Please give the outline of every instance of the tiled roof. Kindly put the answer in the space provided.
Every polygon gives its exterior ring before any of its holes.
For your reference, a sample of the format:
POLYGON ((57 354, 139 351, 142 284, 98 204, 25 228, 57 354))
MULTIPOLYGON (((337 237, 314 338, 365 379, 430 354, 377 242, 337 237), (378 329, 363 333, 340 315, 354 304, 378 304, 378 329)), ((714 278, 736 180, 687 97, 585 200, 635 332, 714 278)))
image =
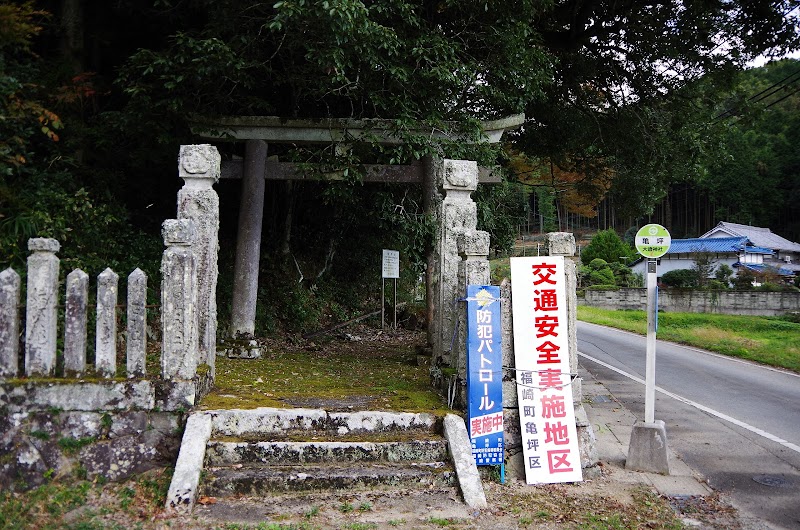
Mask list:
POLYGON ((701 252, 714 253, 738 253, 744 251, 747 253, 764 254, 770 255, 773 252, 767 248, 755 247, 749 244, 748 237, 716 237, 709 238, 673 239, 669 248, 666 254, 689 254, 701 252))
POLYGON ((774 267, 769 265, 759 264, 746 264, 739 262, 735 264, 734 263, 734 267, 744 267, 748 269, 752 270, 756 272, 762 273, 769 269, 776 271, 779 275, 784 276, 794 276, 795 272, 785 267, 774 267))
POLYGON ((800 243, 796 243, 788 240, 774 233, 768 228, 725 222, 719 222, 717 226, 702 236, 702 239, 716 238, 717 237, 708 235, 715 231, 721 230, 734 236, 741 236, 746 237, 756 246, 777 250, 800 252, 800 243))

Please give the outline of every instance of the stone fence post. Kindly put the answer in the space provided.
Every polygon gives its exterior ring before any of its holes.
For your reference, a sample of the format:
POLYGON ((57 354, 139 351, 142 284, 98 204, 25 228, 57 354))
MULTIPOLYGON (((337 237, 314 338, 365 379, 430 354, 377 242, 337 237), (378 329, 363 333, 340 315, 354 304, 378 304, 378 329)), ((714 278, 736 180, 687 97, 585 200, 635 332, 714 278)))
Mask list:
POLYGON ((191 246, 195 239, 195 224, 188 219, 173 220, 163 222, 162 234, 166 248, 163 254, 161 269, 162 275, 161 297, 162 313, 162 377, 166 380, 192 380, 196 373, 198 356, 197 313, 197 268, 196 259, 191 246))
POLYGON ((141 269, 137 268, 128 276, 127 289, 127 320, 126 365, 128 378, 140 378, 146 375, 145 361, 146 357, 146 324, 147 312, 146 308, 147 288, 147 276, 141 269))
POLYGON ((19 305, 21 282, 19 274, 9 268, 0 273, 0 378, 9 377, 16 377, 18 373, 19 331, 19 305))
POLYGON ((42 238, 33 238, 28 240, 28 247, 32 254, 28 257, 27 264, 28 275, 27 282, 25 360, 25 372, 27 376, 54 376, 56 361, 59 260, 55 254, 61 247, 56 239, 42 238))
POLYGON ((210 145, 182 145, 180 149, 179 166, 179 175, 185 183, 178 193, 177 219, 191 219, 195 224, 196 238, 192 246, 197 262, 197 278, 198 298, 197 302, 199 343, 197 364, 208 364, 212 377, 215 371, 217 332, 217 314, 216 291, 218 275, 218 266, 219 198, 212 186, 219 181, 221 158, 216 148, 210 145))
POLYGON ((87 333, 87 314, 89 291, 89 276, 80 269, 76 269, 67 275, 66 282, 65 316, 64 335, 64 371, 67 376, 84 374, 86 367, 87 333))
POLYGON ((106 378, 115 378, 117 368, 116 357, 116 337, 117 333, 116 316, 116 308, 118 296, 118 284, 119 276, 108 267, 98 276, 97 292, 95 358, 95 368, 99 376, 106 378))

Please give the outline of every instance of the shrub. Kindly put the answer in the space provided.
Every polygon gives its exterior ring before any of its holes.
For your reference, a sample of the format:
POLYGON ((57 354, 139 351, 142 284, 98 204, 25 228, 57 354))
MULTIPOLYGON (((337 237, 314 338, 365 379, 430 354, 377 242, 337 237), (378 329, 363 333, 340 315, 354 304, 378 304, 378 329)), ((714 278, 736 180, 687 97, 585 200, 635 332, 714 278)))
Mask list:
POLYGON ((632 247, 624 242, 613 229, 609 229, 597 233, 586 247, 581 253, 581 262, 584 264, 591 264, 592 260, 599 258, 604 260, 609 263, 616 262, 633 257, 635 253, 632 247))
POLYGON ((620 287, 612 284, 597 284, 599 285, 594 285, 587 287, 587 290, 610 290, 617 291, 621 288, 620 287))
POLYGON ((740 290, 751 290, 754 288, 753 283, 755 280, 755 274, 750 270, 743 267, 738 270, 737 275, 733 278, 732 282, 735 289, 740 290))
POLYGON ((596 258, 590 261, 588 265, 590 269, 595 270, 600 270, 609 266, 608 261, 601 258, 596 258))
POLYGON ((720 282, 724 284, 726 288, 730 285, 730 282, 733 275, 733 271, 731 267, 723 263, 718 266, 715 272, 715 279, 720 282))
POLYGON ((661 282, 667 287, 680 288, 691 288, 697 286, 697 275, 695 271, 687 269, 676 269, 665 273, 661 278, 661 282))
POLYGON ((723 282, 715 279, 716 280, 710 280, 707 286, 709 290, 727 290, 728 286, 727 282, 723 282))
POLYGON ((595 270, 590 273, 589 276, 590 285, 616 285, 614 275, 610 268, 603 268, 605 269, 595 270))

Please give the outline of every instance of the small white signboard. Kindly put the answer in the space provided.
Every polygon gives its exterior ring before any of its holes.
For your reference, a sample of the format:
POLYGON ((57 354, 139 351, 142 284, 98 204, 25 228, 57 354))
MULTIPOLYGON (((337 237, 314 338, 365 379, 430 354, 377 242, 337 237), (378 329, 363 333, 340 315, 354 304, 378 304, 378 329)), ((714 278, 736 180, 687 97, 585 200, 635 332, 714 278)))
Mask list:
POLYGON ((572 392, 566 305, 564 261, 563 256, 511 258, 513 328, 516 380, 526 481, 530 484, 582 481, 582 473, 572 392))
POLYGON ((383 249, 382 258, 382 278, 399 278, 399 266, 400 262, 399 255, 399 251, 383 249))

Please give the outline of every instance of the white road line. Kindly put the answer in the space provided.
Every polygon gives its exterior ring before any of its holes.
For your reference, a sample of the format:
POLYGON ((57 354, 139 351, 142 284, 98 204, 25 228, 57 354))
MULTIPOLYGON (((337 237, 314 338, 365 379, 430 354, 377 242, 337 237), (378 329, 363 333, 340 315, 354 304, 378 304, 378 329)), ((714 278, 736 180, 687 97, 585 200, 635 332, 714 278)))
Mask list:
MULTIPOLYGON (((665 390, 663 388, 656 386, 656 391, 726 421, 779 444, 791 450, 800 453, 800 446, 782 439, 772 434, 715 410, 688 399, 665 390)), ((642 379, 586 354, 578 351, 578 355, 603 366, 638 383, 644 385, 645 381, 642 379)))

